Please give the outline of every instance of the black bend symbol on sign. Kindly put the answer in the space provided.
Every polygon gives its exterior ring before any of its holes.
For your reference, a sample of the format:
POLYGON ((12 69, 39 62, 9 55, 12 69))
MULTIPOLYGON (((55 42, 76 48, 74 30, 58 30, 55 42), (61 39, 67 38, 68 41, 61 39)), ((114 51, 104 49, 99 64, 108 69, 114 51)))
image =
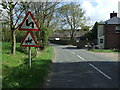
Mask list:
POLYGON ((34 28, 34 22, 30 21, 32 22, 28 22, 28 18, 26 21, 26 26, 30 26, 31 24, 32 28, 34 28))
POLYGON ((28 36, 28 40, 25 41, 25 43, 32 43, 32 38, 31 40, 28 36))

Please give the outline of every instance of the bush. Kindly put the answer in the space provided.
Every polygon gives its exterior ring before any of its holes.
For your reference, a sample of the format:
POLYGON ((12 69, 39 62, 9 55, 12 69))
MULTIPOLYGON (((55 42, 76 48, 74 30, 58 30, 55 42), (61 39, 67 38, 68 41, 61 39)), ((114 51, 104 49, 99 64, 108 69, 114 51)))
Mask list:
POLYGON ((47 27, 42 26, 40 32, 39 42, 40 40, 39 44, 40 42, 40 47, 39 45, 40 49, 44 49, 47 45, 48 47, 48 39, 51 32, 47 27))

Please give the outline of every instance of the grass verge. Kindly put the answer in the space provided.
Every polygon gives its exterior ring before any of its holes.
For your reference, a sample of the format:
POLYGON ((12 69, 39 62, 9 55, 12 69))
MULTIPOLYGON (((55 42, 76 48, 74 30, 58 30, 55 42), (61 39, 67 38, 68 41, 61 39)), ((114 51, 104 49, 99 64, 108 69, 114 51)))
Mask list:
POLYGON ((6 43, 3 43, 2 58, 2 68, 3 72, 2 74, 3 78, 2 87, 5 88, 39 88, 43 86, 49 71, 51 67, 52 61, 51 62, 53 55, 53 48, 49 46, 45 50, 41 52, 39 56, 35 57, 34 55, 36 53, 34 48, 32 48, 32 56, 34 56, 32 59, 32 66, 33 67, 29 68, 29 64, 24 62, 26 61, 28 56, 27 55, 26 49, 22 47, 19 46, 19 44, 17 44, 17 48, 16 55, 11 55, 10 52, 10 44, 6 43))
POLYGON ((89 49, 88 51, 96 52, 100 52, 111 53, 120 53, 120 50, 107 49, 89 49))

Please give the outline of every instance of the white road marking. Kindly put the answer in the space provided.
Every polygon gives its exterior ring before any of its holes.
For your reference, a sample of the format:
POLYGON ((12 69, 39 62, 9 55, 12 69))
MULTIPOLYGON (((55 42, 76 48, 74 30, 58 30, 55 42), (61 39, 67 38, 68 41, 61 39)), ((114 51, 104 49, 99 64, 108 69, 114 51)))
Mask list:
POLYGON ((68 51, 70 51, 69 49, 68 51))
MULTIPOLYGON (((88 64, 103 75, 109 79, 113 79, 104 73, 99 69, 90 63, 88 64)), ((84 61, 86 60, 82 57, 78 55, 76 55, 80 58, 84 61)), ((74 54, 75 54, 75 53, 69 50, 67 51, 69 51, 74 54)))
MULTIPOLYGON (((109 79, 113 79, 104 73, 99 69, 90 63, 88 64, 95 69, 102 74, 109 79)), ((78 55, 77 56, 83 60, 84 61, 86 60, 82 57, 78 55)))
POLYGON ((85 60, 85 59, 78 55, 77 56, 83 60, 84 62, 85 60))
POLYGON ((109 79, 113 79, 107 75, 100 70, 96 67, 90 63, 88 64, 91 66, 102 74, 109 79))
POLYGON ((72 54, 76 54, 75 53, 71 51, 72 54))
POLYGON ((67 49, 67 51, 69 51, 73 54, 75 54, 75 53, 71 51, 67 49))

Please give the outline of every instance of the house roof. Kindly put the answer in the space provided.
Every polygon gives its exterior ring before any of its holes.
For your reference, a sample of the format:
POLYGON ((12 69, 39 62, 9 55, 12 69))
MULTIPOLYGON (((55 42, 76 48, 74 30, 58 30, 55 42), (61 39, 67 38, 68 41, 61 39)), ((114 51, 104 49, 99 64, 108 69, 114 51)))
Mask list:
POLYGON ((120 18, 116 17, 112 17, 114 18, 111 18, 105 21, 100 23, 101 24, 114 24, 112 25, 116 24, 120 24, 120 18))
MULTIPOLYGON (((69 31, 65 30, 65 31, 58 32, 54 32, 50 37, 55 37, 53 38, 58 37, 70 37, 70 35, 69 31)), ((76 31, 75 36, 75 37, 79 37, 83 36, 86 32, 84 31, 76 31)))

